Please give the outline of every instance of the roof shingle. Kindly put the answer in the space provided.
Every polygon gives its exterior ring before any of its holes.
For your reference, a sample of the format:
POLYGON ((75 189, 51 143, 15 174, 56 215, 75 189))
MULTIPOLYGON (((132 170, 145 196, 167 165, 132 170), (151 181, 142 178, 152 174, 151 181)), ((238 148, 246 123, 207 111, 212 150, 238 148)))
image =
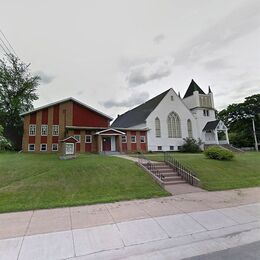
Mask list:
POLYGON ((170 90, 169 88, 168 90, 151 99, 144 103, 138 106, 131 110, 130 110, 123 114, 117 117, 117 118, 110 127, 121 127, 126 128, 144 123, 146 119, 162 100, 170 90))

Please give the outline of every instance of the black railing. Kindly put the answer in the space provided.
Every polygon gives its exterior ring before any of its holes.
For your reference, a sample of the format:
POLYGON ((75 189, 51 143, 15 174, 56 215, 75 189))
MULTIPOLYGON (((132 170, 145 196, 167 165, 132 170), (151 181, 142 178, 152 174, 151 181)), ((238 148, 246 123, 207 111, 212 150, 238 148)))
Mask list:
POLYGON ((200 181, 196 176, 195 178, 195 173, 188 169, 184 166, 177 160, 168 153, 166 151, 164 154, 164 162, 173 168, 173 170, 187 182, 192 185, 197 186, 199 186, 200 182, 200 181))
POLYGON ((156 164, 157 163, 153 163, 147 158, 142 154, 139 154, 138 157, 138 163, 143 166, 147 168, 150 172, 158 178, 163 181, 164 177, 164 175, 157 169, 156 164))

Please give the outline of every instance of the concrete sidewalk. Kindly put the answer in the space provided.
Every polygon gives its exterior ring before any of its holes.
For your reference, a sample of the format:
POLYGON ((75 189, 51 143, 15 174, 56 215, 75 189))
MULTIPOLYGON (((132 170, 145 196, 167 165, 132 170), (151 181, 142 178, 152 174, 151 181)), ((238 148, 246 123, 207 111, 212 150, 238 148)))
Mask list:
MULTIPOLYGON (((31 211, 25 212, 0 214, 0 259, 64 259, 82 256, 82 259, 96 259, 100 258, 107 259, 123 258, 145 254, 160 251, 163 257, 162 250, 167 256, 169 248, 192 243, 206 243, 206 239, 214 239, 232 233, 244 233, 248 240, 254 242, 259 239, 260 203, 260 188, 251 188, 246 189, 216 192, 200 192, 155 199, 130 201, 99 205, 31 211)), ((221 243, 227 238, 222 238, 221 243)), ((212 243, 213 248, 217 247, 212 243)))

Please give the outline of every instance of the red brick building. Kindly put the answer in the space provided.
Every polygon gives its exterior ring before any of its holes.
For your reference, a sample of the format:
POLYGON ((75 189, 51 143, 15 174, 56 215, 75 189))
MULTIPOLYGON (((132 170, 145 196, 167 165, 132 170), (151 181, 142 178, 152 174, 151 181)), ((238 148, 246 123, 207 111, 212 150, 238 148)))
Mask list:
MULTIPOLYGON (((79 140, 75 144, 75 150, 79 153, 92 152, 96 153, 105 152, 128 152, 147 151, 147 129, 115 128, 110 128, 111 117, 73 98, 68 98, 63 100, 44 106, 22 114, 24 120, 23 151, 36 152, 57 152, 61 151, 62 140, 69 140, 70 137, 79 140)), ((73 142, 70 142, 71 147, 73 142)))

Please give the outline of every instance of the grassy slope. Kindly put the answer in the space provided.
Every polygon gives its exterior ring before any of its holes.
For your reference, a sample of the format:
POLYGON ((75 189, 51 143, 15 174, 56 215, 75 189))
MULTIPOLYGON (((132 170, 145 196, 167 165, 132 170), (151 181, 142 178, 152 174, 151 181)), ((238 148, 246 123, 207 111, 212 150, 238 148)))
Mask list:
MULTIPOLYGON (((208 159, 207 160, 203 154, 195 154, 173 153, 172 155, 186 166, 196 172, 196 174, 202 182, 202 187, 208 190, 221 190, 228 189, 249 187, 260 186, 260 153, 252 152, 247 152, 249 153, 236 154, 235 159, 231 161, 220 161, 208 159)), ((153 160, 163 160, 163 154, 147 154, 146 156, 153 160)))
POLYGON ((0 212, 66 206, 125 200, 137 198, 145 198, 168 195, 169 194, 160 188, 151 178, 132 162, 127 160, 114 157, 101 156, 97 155, 81 155, 77 159, 64 161, 58 160, 57 155, 45 154, 26 154, 0 153, 0 212))

